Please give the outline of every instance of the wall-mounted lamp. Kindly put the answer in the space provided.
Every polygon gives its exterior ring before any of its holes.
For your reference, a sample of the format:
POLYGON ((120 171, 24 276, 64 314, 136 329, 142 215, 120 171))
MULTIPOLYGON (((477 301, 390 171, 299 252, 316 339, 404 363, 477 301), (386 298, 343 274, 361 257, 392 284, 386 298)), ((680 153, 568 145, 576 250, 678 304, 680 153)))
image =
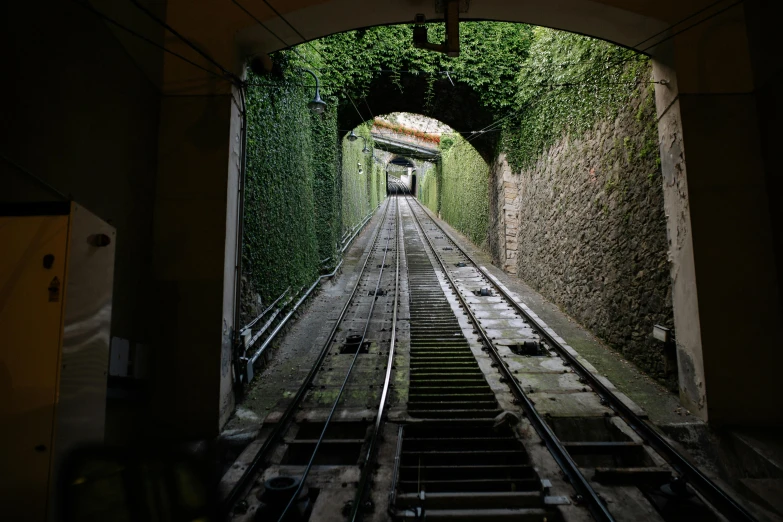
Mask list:
POLYGON ((318 78, 314 72, 308 69, 301 69, 312 75, 315 80, 316 84, 315 96, 314 96, 313 100, 308 103, 308 106, 311 111, 317 114, 323 113, 325 109, 327 104, 321 99, 320 94, 320 86, 318 78))
POLYGON ((355 142, 358 138, 362 138, 364 141, 364 147, 362 151, 364 154, 368 154, 371 152, 369 148, 368 150, 367 144, 367 140, 364 136, 360 136, 355 134, 353 128, 350 133, 347 137, 347 139, 351 142, 355 142))

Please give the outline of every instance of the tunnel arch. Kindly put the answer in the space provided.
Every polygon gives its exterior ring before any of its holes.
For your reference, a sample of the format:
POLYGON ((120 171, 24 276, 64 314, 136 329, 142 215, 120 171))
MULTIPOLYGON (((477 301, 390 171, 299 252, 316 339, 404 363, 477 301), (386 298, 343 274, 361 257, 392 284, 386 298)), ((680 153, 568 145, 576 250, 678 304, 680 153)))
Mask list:
MULTIPOLYGON (((756 36, 765 25, 764 8, 756 2, 742 4, 691 31, 656 47, 654 35, 676 36, 673 24, 716 4, 710 0, 642 2, 627 0, 534 0, 512 3, 501 0, 475 0, 460 19, 520 22, 583 34, 649 53, 657 60, 655 76, 668 84, 656 86, 662 166, 671 194, 670 216, 682 216, 681 222, 669 224, 675 246, 673 261, 686 276, 675 278, 674 300, 685 335, 677 339, 693 370, 682 385, 695 385, 692 408, 707 415, 702 337, 718 344, 714 361, 723 361, 730 337, 719 337, 721 319, 715 303, 730 304, 729 295, 743 296, 742 289, 757 287, 781 289, 779 285, 768 285, 762 277, 783 273, 783 265, 768 255, 768 251, 779 246, 780 226, 763 215, 720 198, 734 180, 718 187, 714 170, 742 171, 746 184, 734 188, 759 201, 767 201, 765 182, 771 179, 761 150, 772 143, 766 135, 759 138, 760 120, 771 126, 768 114, 759 114, 754 79, 770 89, 761 75, 773 70, 750 54, 767 55, 763 45, 747 36, 756 36), (723 245, 716 231, 721 225, 728 230, 757 230, 757 235, 738 234, 745 243, 721 261, 726 270, 756 256, 761 260, 753 284, 736 281, 730 293, 718 294, 713 289, 725 286, 716 266, 706 263, 723 245), (715 163, 714 150, 722 150, 730 160, 715 163), (689 136, 687 182, 683 138, 689 136), (690 204, 688 186, 702 199, 690 204), (729 207, 731 211, 716 216, 711 209, 729 207), (709 36, 718 28, 722 37, 719 43, 709 36), (698 272, 700 283, 697 291, 694 273, 698 272)), ((442 18, 432 1, 389 0, 366 9, 349 0, 291 0, 277 13, 266 3, 242 3, 253 15, 228 2, 208 0, 196 10, 185 0, 172 0, 166 3, 166 21, 220 64, 241 76, 248 58, 344 31, 387 24, 410 23, 417 12, 434 21, 442 18)), ((238 95, 231 83, 215 78, 172 55, 160 55, 162 103, 159 146, 165 157, 189 158, 187 165, 199 164, 203 177, 227 182, 233 194, 238 170, 235 151, 217 142, 234 143, 241 130, 241 119, 230 94, 238 95), (214 136, 215 148, 200 147, 181 138, 184 124, 192 114, 201 113, 232 135, 214 136)), ((762 407, 751 413, 721 396, 725 409, 715 408, 716 415, 725 419, 761 418, 762 407)), ((167 48, 219 70, 185 42, 172 37, 166 39, 167 48)), ((209 275, 223 283, 231 272, 231 242, 219 237, 227 246, 225 256, 212 262, 226 271, 209 275)), ((159 176, 179 180, 187 168, 172 160, 160 165, 159 176)), ((760 331, 767 316, 745 313, 741 316, 760 331)), ((196 232, 181 240, 185 247, 200 244, 201 237, 196 232)), ((235 219, 234 201, 229 197, 226 221, 235 219)), ((779 310, 781 299, 765 296, 771 310, 779 310)), ((176 208, 165 192, 159 206, 176 208)), ((138 50, 129 49, 137 60, 149 62, 138 50)), ((231 305, 224 304, 223 317, 231 315, 231 305)), ((752 368, 742 367, 748 377, 758 372, 752 368)), ((231 226, 213 227, 230 235, 231 226)), ((166 253, 168 249, 157 245, 156 250, 166 253)))
POLYGON ((406 167, 414 168, 416 167, 415 163, 406 157, 401 155, 396 155, 390 159, 388 163, 406 167))
MULTIPOLYGON (((365 101, 375 114, 387 114, 397 112, 420 114, 444 123, 456 131, 477 130, 487 127, 495 120, 496 115, 483 107, 478 94, 473 88, 461 82, 451 83, 447 78, 439 76, 432 85, 434 102, 431 107, 425 107, 425 100, 430 81, 426 74, 418 75, 403 75, 400 79, 401 88, 395 85, 382 75, 377 75, 370 84, 365 101)), ((352 128, 362 123, 368 114, 360 115, 361 109, 357 111, 350 103, 342 103, 338 109, 338 120, 340 128, 352 128)), ((488 133, 477 137, 473 144, 487 161, 491 161, 496 143, 497 133, 488 133)))
MULTIPOLYGON (((674 19, 687 9, 674 2, 661 2, 656 7, 638 6, 624 9, 611 0, 566 0, 556 3, 539 0, 511 3, 500 0, 484 0, 468 4, 467 11, 460 14, 461 21, 498 21, 527 23, 591 36, 632 48, 640 48, 640 42, 665 28, 668 20, 674 19)), ((435 2, 389 2, 375 6, 371 9, 356 9, 355 3, 342 0, 319 2, 312 0, 299 0, 278 11, 289 22, 290 26, 269 9, 260 9, 254 15, 269 25, 269 30, 262 27, 247 16, 239 13, 240 26, 236 36, 236 42, 246 55, 268 53, 311 40, 346 31, 382 25, 412 23, 414 14, 421 13, 429 20, 439 20, 444 16, 436 10, 435 2)))

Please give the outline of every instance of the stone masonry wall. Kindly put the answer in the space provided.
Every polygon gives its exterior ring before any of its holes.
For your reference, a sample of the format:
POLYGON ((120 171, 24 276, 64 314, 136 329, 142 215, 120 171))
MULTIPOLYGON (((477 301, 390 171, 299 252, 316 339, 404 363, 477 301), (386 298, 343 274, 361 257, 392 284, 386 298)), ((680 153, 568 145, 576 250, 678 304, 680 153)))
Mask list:
POLYGON ((651 91, 644 88, 631 104, 620 109, 616 117, 599 122, 589 131, 576 139, 566 135, 540 156, 533 167, 514 174, 502 154, 491 168, 490 196, 493 212, 490 248, 496 263, 510 273, 515 273, 620 353, 672 389, 676 389, 677 369, 674 354, 649 337, 655 324, 673 327, 671 287, 667 253, 667 239, 654 104, 651 91))
POLYGON ((491 186, 490 203, 491 229, 489 249, 496 264, 509 274, 517 274, 519 222, 519 194, 517 177, 512 172, 506 160, 505 154, 501 154, 491 166, 491 186))

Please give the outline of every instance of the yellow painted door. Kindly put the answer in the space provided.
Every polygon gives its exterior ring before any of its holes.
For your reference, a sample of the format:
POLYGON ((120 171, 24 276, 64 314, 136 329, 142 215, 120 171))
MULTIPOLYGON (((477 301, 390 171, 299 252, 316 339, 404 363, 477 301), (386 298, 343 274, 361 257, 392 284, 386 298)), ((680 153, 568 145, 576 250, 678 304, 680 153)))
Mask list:
POLYGON ((68 216, 50 216, 0 217, 0 471, 0 519, 44 521, 47 515, 49 495, 54 413, 56 407, 65 281, 68 216))

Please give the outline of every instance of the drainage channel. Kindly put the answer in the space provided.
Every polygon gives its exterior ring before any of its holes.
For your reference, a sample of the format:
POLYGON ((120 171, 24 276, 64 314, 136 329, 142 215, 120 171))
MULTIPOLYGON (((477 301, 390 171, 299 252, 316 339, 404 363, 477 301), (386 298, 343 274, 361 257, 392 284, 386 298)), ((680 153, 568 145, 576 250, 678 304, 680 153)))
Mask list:
POLYGON ((405 238, 410 294, 410 374, 407 412, 415 420, 401 428, 397 459, 397 478, 391 508, 397 520, 561 520, 558 512, 547 505, 546 481, 542 481, 533 465, 526 449, 507 424, 495 422, 502 412, 494 393, 481 370, 442 287, 419 234, 408 234, 405 238))
POLYGON ((427 419, 491 419, 500 413, 496 399, 476 361, 462 332, 458 321, 441 287, 433 267, 421 241, 417 236, 409 235, 406 239, 405 247, 407 253, 411 319, 410 374, 408 412, 411 416, 427 419))

